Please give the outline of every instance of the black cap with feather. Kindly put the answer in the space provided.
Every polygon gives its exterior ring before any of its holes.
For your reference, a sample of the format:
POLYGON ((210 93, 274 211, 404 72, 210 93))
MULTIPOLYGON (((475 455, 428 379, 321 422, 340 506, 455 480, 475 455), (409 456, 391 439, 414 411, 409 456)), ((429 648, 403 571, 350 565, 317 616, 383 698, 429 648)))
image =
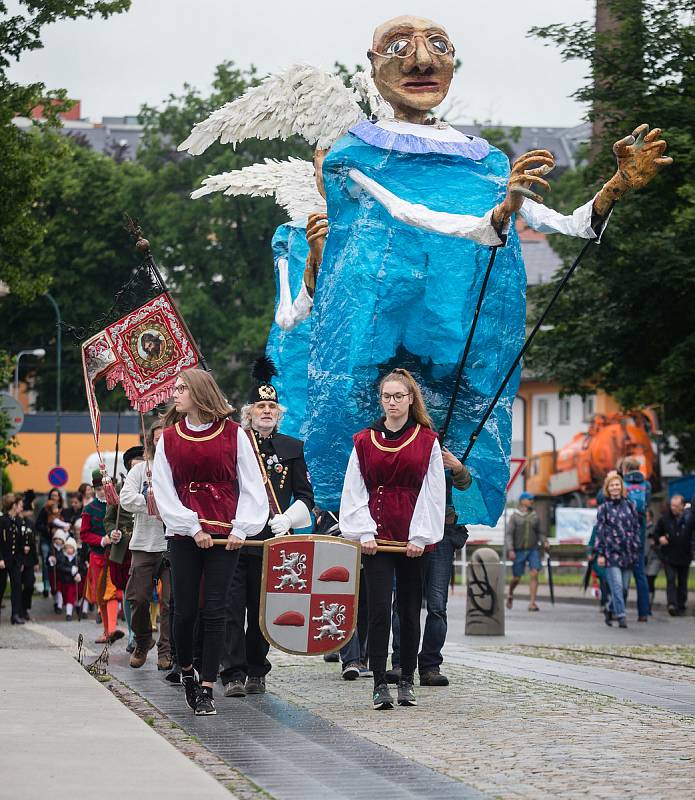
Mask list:
POLYGON ((253 404, 259 402, 265 402, 270 401, 279 403, 277 392, 271 381, 273 376, 278 375, 277 370, 272 360, 264 354, 255 360, 251 373, 254 380, 254 385, 249 394, 248 399, 248 403, 253 404))

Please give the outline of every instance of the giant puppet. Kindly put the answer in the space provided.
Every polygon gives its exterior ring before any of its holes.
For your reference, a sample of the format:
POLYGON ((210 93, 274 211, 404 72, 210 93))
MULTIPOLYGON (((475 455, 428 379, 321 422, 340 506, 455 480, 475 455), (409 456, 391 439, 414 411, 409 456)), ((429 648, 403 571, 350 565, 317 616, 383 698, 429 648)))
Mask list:
MULTIPOLYGON (((271 138, 299 134, 317 146, 316 181, 326 200, 328 228, 326 241, 315 233, 324 220, 308 224, 312 239, 303 292, 315 282, 308 362, 308 398, 306 414, 306 453, 319 506, 336 509, 353 436, 377 410, 375 387, 379 375, 397 364, 413 371, 437 423, 445 416, 492 247, 498 248, 465 367, 462 387, 445 442, 453 452, 461 452, 516 355, 525 333, 525 273, 513 221, 517 213, 535 230, 599 239, 614 203, 630 189, 644 186, 668 162, 660 130, 643 125, 614 146, 619 165, 615 175, 591 200, 567 217, 547 208, 533 189, 549 186, 544 178, 554 165, 551 152, 538 150, 521 156, 510 169, 506 156, 483 139, 467 136, 430 115, 446 97, 454 71, 455 48, 443 26, 426 19, 400 16, 377 27, 369 54, 380 113, 367 118, 336 77, 306 66, 294 67, 269 79, 198 124, 181 147, 196 155, 217 139, 234 144, 248 137, 271 138)), ((511 441, 511 407, 518 385, 518 370, 501 396, 467 462, 474 479, 471 490, 454 495, 462 522, 494 524, 503 508, 511 441)))

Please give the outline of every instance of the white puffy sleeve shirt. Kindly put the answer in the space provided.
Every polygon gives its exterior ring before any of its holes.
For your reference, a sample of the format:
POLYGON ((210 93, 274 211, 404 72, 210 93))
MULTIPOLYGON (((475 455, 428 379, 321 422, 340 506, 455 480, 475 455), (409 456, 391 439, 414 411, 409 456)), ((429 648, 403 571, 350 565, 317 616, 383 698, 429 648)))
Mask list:
MULTIPOLYGON (((269 505, 258 462, 246 434, 240 426, 237 432, 237 476, 239 487, 239 495, 235 518, 231 521, 233 534, 241 539, 254 536, 261 532, 265 526, 269 516, 269 505)), ((152 482, 159 513, 166 527, 167 536, 178 535, 186 535, 193 536, 202 530, 197 513, 185 506, 178 497, 173 480, 171 468, 167 459, 163 437, 161 437, 156 450, 152 473, 152 482)), ((203 431, 208 429, 212 423, 195 426, 188 422, 186 426, 195 431, 203 431)))
MULTIPOLYGON (((409 542, 420 548, 435 544, 443 538, 444 530, 446 502, 446 487, 444 469, 440 445, 435 439, 431 452, 428 469, 418 496, 409 529, 409 542)), ((376 536, 376 524, 369 510, 369 495, 360 468, 358 457, 353 447, 346 473, 341 498, 339 521, 341 533, 347 539, 363 542, 374 540, 376 536)))

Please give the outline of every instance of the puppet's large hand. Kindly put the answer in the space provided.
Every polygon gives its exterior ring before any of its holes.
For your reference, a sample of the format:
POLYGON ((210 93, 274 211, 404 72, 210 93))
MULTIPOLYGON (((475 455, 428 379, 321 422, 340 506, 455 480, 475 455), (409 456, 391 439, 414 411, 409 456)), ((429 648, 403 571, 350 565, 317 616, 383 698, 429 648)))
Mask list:
POLYGON ((324 213, 315 213, 309 215, 306 231, 306 236, 310 250, 307 258, 304 276, 304 282, 310 295, 313 296, 315 289, 316 280, 322 260, 323 250, 328 230, 327 215, 324 213))
POLYGON ((600 216, 605 216, 613 204, 623 196, 630 189, 638 190, 644 188, 656 175, 660 167, 672 164, 673 159, 663 155, 667 146, 666 141, 659 138, 662 132, 660 128, 649 129, 649 125, 645 123, 637 127, 631 135, 625 137, 614 144, 613 149, 617 159, 617 172, 601 189, 594 202, 594 212, 600 216))
POLYGON ((492 223, 499 234, 512 214, 519 211, 526 197, 542 204, 543 198, 531 189, 535 183, 550 191, 550 186, 542 176, 547 175, 555 166, 554 158, 548 150, 534 150, 523 154, 515 161, 512 167, 507 187, 507 193, 504 201, 493 210, 492 223))

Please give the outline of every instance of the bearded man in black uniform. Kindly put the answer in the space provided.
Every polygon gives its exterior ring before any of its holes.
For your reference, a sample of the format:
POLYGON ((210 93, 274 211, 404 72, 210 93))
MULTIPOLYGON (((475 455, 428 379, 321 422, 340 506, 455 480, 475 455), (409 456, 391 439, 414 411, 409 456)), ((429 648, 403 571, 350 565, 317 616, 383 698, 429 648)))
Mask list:
MULTIPOLYGON (((255 384, 241 412, 241 424, 249 436, 266 481, 270 510, 270 518, 265 528, 255 539, 266 539, 309 526, 315 500, 304 457, 304 446, 301 440, 279 433, 278 429, 285 409, 280 405, 277 392, 271 381, 276 372, 272 361, 264 356, 256 361, 252 372, 255 384)), ((238 697, 265 692, 265 677, 272 667, 267 657, 269 646, 259 626, 259 612, 262 571, 262 548, 247 547, 242 549, 227 599, 226 639, 220 674, 226 697, 238 697)))

